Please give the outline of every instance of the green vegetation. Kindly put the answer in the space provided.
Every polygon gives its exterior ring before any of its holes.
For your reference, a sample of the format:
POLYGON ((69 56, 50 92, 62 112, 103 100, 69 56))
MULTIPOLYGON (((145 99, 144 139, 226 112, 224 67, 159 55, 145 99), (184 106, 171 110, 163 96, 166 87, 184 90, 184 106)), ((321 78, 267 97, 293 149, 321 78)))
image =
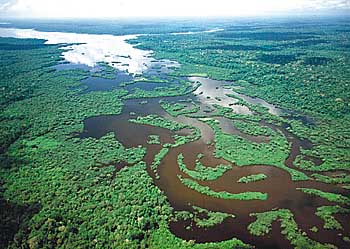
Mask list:
POLYGON ((178 177, 183 184, 189 188, 198 192, 215 198, 219 198, 229 200, 241 200, 245 201, 254 200, 267 200, 267 196, 268 197, 266 193, 256 192, 246 192, 234 194, 224 191, 220 192, 216 192, 212 190, 207 186, 200 185, 200 184, 192 180, 187 178, 183 178, 182 176, 178 175, 178 177))
POLYGON ((149 135, 149 140, 146 142, 149 144, 160 144, 160 137, 157 135, 149 135))
POLYGON ((191 207, 193 208, 194 212, 192 213, 188 211, 175 211, 173 221, 184 220, 193 220, 197 227, 202 228, 210 228, 217 225, 222 223, 226 218, 235 218, 235 216, 231 214, 220 212, 209 211, 209 210, 195 206, 191 207))
POLYGON ((302 153, 306 156, 310 156, 322 159, 323 162, 320 166, 316 166, 304 159, 303 155, 299 155, 296 161, 296 165, 303 169, 310 171, 316 171, 318 172, 334 170, 349 170, 349 165, 348 140, 343 131, 347 129, 343 125, 344 120, 339 120, 339 123, 333 120, 327 120, 327 125, 322 123, 317 125, 317 128, 306 128, 299 123, 301 122, 291 122, 290 131, 302 138, 307 138, 317 145, 310 150, 302 150, 302 153), (329 126, 330 123, 333 126, 329 126))
POLYGON ((195 91, 196 87, 197 86, 193 86, 190 82, 182 82, 181 84, 173 85, 175 84, 170 85, 167 87, 160 87, 162 86, 157 87, 153 90, 150 90, 150 91, 138 88, 134 88, 134 91, 123 97, 124 99, 143 98, 144 98, 167 97, 184 95, 192 92, 195 91))
POLYGON ((166 156, 169 151, 169 148, 165 148, 163 147, 158 154, 156 154, 154 159, 151 165, 151 168, 155 174, 157 179, 160 179, 159 174, 158 176, 157 170, 159 166, 161 163, 162 159, 166 156))
POLYGON ((341 214, 350 213, 350 209, 346 209, 337 205, 335 206, 326 206, 318 207, 317 210, 316 215, 317 215, 322 219, 324 220, 324 226, 322 226, 326 229, 342 229, 342 227, 341 225, 336 219, 333 215, 336 214, 341 214))
MULTIPOLYGON (((247 121, 259 122, 263 119, 261 117, 257 115, 243 114, 238 114, 234 112, 232 112, 232 109, 228 107, 223 107, 219 105, 214 104, 213 107, 215 107, 216 111, 211 115, 214 116, 221 116, 230 119, 234 120, 239 119, 247 121)), ((239 104, 239 102, 235 103, 238 104, 239 104)))
POLYGON ((10 104, 16 101, 26 99, 36 95, 36 91, 40 88, 40 82, 34 82, 28 83, 26 79, 31 79, 35 78, 40 80, 40 71, 47 72, 53 71, 47 68, 56 64, 61 59, 56 46, 45 46, 42 40, 35 40, 29 39, 21 40, 10 38, 1 38, 0 41, 0 76, 0 83, 2 91, 0 93, 0 104, 2 110, 10 104), (30 63, 35 60, 37 63, 30 63), (22 60, 18 59, 22 56, 22 60))
POLYGON ((113 67, 108 64, 109 63, 103 62, 99 62, 97 66, 99 67, 99 71, 92 73, 91 76, 94 77, 102 78, 107 79, 116 79, 117 75, 116 77, 117 70, 113 67))
MULTIPOLYGON (((348 170, 350 157, 349 151, 350 143, 348 137, 348 125, 350 121, 349 91, 350 69, 348 45, 344 43, 344 37, 348 37, 348 32, 340 27, 338 21, 334 20, 332 27, 328 26, 326 35, 321 25, 298 27, 294 31, 288 26, 278 25, 278 30, 271 31, 271 27, 256 26, 248 24, 238 28, 228 25, 224 31, 214 34, 202 34, 187 36, 179 36, 165 35, 161 37, 141 37, 137 40, 141 43, 140 47, 154 50, 156 58, 169 58, 177 61, 183 65, 175 71, 174 75, 201 75, 212 79, 232 81, 235 87, 234 91, 253 97, 258 97, 285 109, 293 111, 293 118, 289 119, 280 117, 280 121, 290 124, 289 131, 301 138, 307 138, 315 145, 312 149, 303 150, 303 154, 312 156, 322 159, 323 163, 319 166, 307 165, 303 168, 311 171, 348 170), (315 121, 315 125, 308 121, 309 116, 315 121)), ((251 116, 229 112, 225 112, 226 117, 249 120, 253 119, 272 118, 258 112, 251 116)), ((290 116, 285 113, 284 117, 290 116)))
POLYGON ((336 194, 327 192, 324 192, 320 190, 315 189, 303 188, 296 188, 307 194, 318 196, 332 202, 337 202, 342 204, 349 205, 350 203, 350 198, 348 197, 346 197, 340 194, 336 194))
POLYGON ((308 57, 304 59, 304 63, 307 65, 311 65, 315 66, 326 65, 330 62, 332 62, 332 59, 325 57, 308 57))
POLYGON ((251 175, 244 177, 241 178, 237 181, 240 183, 247 183, 259 181, 266 179, 268 177, 264 174, 257 174, 255 175, 251 175))
POLYGON ((304 156, 300 155, 297 155, 296 160, 295 158, 294 164, 299 168, 303 170, 310 171, 323 171, 322 169, 320 170, 320 167, 315 165, 313 161, 307 160, 304 159, 304 156))
POLYGON ((187 241, 181 240, 177 238, 170 232, 166 224, 161 224, 160 229, 156 230, 151 236, 150 240, 151 240, 150 248, 190 248, 199 249, 203 248, 208 249, 214 249, 218 248, 229 249, 243 249, 254 248, 251 246, 246 244, 239 240, 234 238, 226 241, 201 244, 196 244, 195 241, 187 241))
POLYGON ((186 136, 183 136, 175 134, 173 137, 175 139, 175 143, 172 145, 170 146, 175 147, 191 142, 198 140, 201 138, 201 133, 199 129, 200 128, 190 126, 186 126, 191 132, 191 134, 186 136))
POLYGON ((231 165, 219 165, 216 167, 205 167, 198 159, 196 162, 195 169, 193 170, 188 169, 184 162, 183 161, 184 157, 183 154, 179 154, 177 160, 180 170, 192 178, 196 180, 207 181, 215 180, 222 176, 224 173, 233 168, 232 167, 231 165))
POLYGON ((134 123, 138 124, 142 124, 160 127, 163 128, 173 131, 177 131, 182 129, 187 128, 187 126, 173 121, 171 121, 155 115, 150 115, 142 117, 140 116, 139 116, 135 119, 131 119, 128 121, 134 123))
POLYGON ((270 128, 265 126, 261 126, 255 123, 251 122, 244 122, 239 120, 235 120, 233 123, 234 126, 238 129, 244 133, 255 136, 272 136, 275 134, 273 130, 270 128))
POLYGON ((140 124, 155 126, 159 127, 173 131, 178 131, 182 129, 187 128, 192 131, 190 135, 186 136, 181 136, 176 134, 173 136, 175 140, 175 144, 165 144, 163 148, 160 151, 155 157, 152 163, 151 168, 155 174, 156 179, 161 179, 157 172, 157 168, 161 163, 162 159, 166 156, 170 148, 174 148, 192 141, 194 141, 200 138, 200 132, 198 128, 193 127, 176 122, 169 120, 163 118, 156 115, 149 115, 143 117, 139 116, 135 119, 130 119, 129 122, 140 124))
POLYGON ((300 230, 297 225, 290 210, 284 209, 280 209, 261 213, 254 213, 250 216, 254 216, 258 219, 252 223, 248 227, 249 232, 253 235, 260 236, 266 235, 270 232, 272 223, 277 220, 281 222, 281 233, 290 241, 294 248, 301 249, 310 249, 319 248, 317 249, 330 248, 335 249, 336 247, 332 245, 328 244, 322 244, 307 237, 307 235, 300 230))
POLYGON ((296 56, 294 55, 279 54, 275 54, 269 53, 271 54, 262 54, 257 57, 258 60, 262 62, 272 64, 285 65, 296 60, 296 56))
POLYGON ((147 172, 146 164, 142 161, 147 148, 139 147, 126 148, 116 140, 113 133, 108 133, 99 139, 91 138, 79 139, 74 136, 83 130, 83 120, 88 117, 121 113, 123 105, 120 99, 128 93, 124 90, 117 90, 106 92, 92 92, 84 93, 77 87, 89 73, 79 70, 70 70, 56 71, 48 67, 60 60, 60 51, 57 46, 46 46, 40 41, 0 38, 1 43, 6 42, 6 50, 1 50, 0 82, 2 91, 0 121, 1 139, 0 180, 2 185, 0 194, 1 212, 1 238, 5 238, 4 247, 15 248, 107 248, 143 248, 156 247, 168 248, 178 244, 180 248, 207 248, 219 246, 230 248, 250 248, 236 239, 223 242, 195 246, 174 236, 170 231, 167 222, 171 216, 172 210, 165 196, 154 184, 147 172), (120 168, 114 165, 124 165, 124 161, 126 166, 120 168))
POLYGON ((135 119, 130 119, 129 122, 139 124, 154 126, 170 130, 171 131, 178 131, 186 128, 191 130, 191 134, 187 136, 183 136, 175 134, 173 137, 175 139, 175 143, 173 144, 165 144, 164 147, 177 147, 184 144, 200 139, 201 134, 199 129, 198 128, 172 121, 156 115, 149 115, 143 117, 139 116, 135 119))
MULTIPOLYGON (((156 56, 163 58, 171 58, 184 65, 177 72, 181 75, 199 74, 203 73, 210 78, 234 81, 244 80, 250 86, 240 89, 241 92, 251 96, 257 96, 271 103, 275 103, 289 109, 317 114, 345 115, 348 107, 342 103, 333 102, 338 97, 347 99, 345 82, 350 78, 348 74, 341 76, 344 72, 348 72, 348 52, 336 50, 336 46, 331 47, 326 43, 315 44, 316 40, 289 40, 289 44, 282 40, 266 40, 254 39, 262 34, 271 36, 269 28, 258 32, 250 32, 230 31, 220 32, 220 36, 216 35, 204 34, 193 36, 162 36, 161 40, 167 40, 167 43, 159 43, 159 37, 140 37, 139 39, 142 43, 141 48, 146 47, 156 51, 156 56), (308 63, 309 58, 327 57, 332 59, 324 65, 306 65, 300 61, 308 63), (267 54, 247 49, 247 45, 262 48, 275 48, 267 54), (212 43, 223 44, 227 49, 222 49, 222 45, 214 47, 212 43), (241 49, 228 47, 234 45, 242 45, 241 49), (311 56, 301 57, 302 52, 311 56), (305 42, 309 42, 310 46, 304 46, 305 42), (299 91, 302 86, 304 91, 299 91), (288 100, 284 96, 289 96, 288 100), (269 63, 277 63, 277 65, 269 63)), ((342 32, 334 30, 332 38, 325 36, 325 39, 332 39, 333 45, 342 43, 342 32)), ((274 39, 278 38, 287 32, 279 31, 274 33, 274 39)), ((317 26, 313 32, 322 32, 321 26, 317 26)), ((290 39, 303 36, 293 34, 290 39)))
POLYGON ((217 157, 221 157, 226 159, 237 164, 238 166, 254 164, 283 165, 284 160, 288 157, 289 146, 286 140, 280 135, 276 134, 271 140, 269 144, 260 144, 251 142, 239 136, 235 135, 227 134, 223 133, 219 126, 219 122, 213 119, 201 119, 206 123, 211 126, 215 133, 216 155, 217 157))
POLYGON ((221 212, 217 212, 209 211, 206 209, 205 209, 195 206, 192 207, 197 215, 194 220, 197 226, 201 228, 208 228, 222 223, 225 219, 229 217, 234 218, 235 216, 233 215, 221 212), (198 218, 198 215, 200 215, 203 214, 207 216, 207 218, 206 219, 202 219, 198 218))
POLYGON ((350 176, 344 173, 344 174, 337 175, 336 177, 331 177, 315 173, 311 175, 315 180, 326 183, 331 184, 343 184, 350 183, 350 176))
POLYGON ((215 133, 215 144, 216 146, 215 157, 223 158, 236 164, 239 166, 259 164, 264 164, 274 166, 285 170, 290 173, 293 180, 305 180, 309 179, 307 175, 294 169, 289 168, 284 165, 284 160, 288 157, 289 145, 285 138, 281 135, 276 133, 270 137, 269 143, 253 143, 239 136, 223 133, 220 128, 217 120, 205 118, 207 119, 199 119, 212 127, 215 133))
POLYGON ((194 102, 190 102, 190 104, 194 106, 193 108, 187 109, 188 105, 181 103, 171 103, 164 101, 160 101, 160 104, 162 108, 172 116, 175 117, 182 115, 188 114, 195 113, 199 111, 200 107, 195 104, 194 102))
MULTIPOLYGON (((202 181, 215 181, 233 167, 227 165, 203 166, 209 150, 214 149, 214 156, 244 167, 259 165, 276 167, 289 173, 293 181, 314 180, 298 183, 302 192, 322 198, 342 206, 317 206, 316 214, 323 220, 325 229, 342 230, 343 218, 349 214, 349 198, 350 142, 349 135, 350 113, 350 74, 349 29, 346 21, 328 18, 326 26, 319 20, 303 20, 283 22, 276 20, 269 22, 259 20, 238 25, 228 21, 200 24, 196 22, 178 24, 174 22, 166 25, 152 24, 120 24, 124 32, 158 34, 139 36, 129 42, 136 46, 154 51, 153 58, 174 60, 182 64, 169 74, 162 73, 160 64, 153 67, 154 71, 136 75, 135 79, 120 84, 121 88, 113 91, 86 91, 81 80, 91 77, 118 80, 117 70, 103 62, 98 64, 99 71, 69 70, 56 71, 52 66, 62 62, 60 45, 45 45, 43 40, 0 38, 0 238, 0 247, 19 248, 251 248, 236 238, 220 242, 200 244, 193 240, 185 241, 173 235, 167 223, 174 217, 184 220, 190 219, 197 227, 210 230, 233 215, 201 208, 193 206, 191 211, 173 211, 163 191, 156 186, 160 181, 157 169, 170 150, 178 150, 178 164, 181 172, 189 177, 179 176, 181 183, 200 194, 227 200, 267 200, 267 193, 253 192, 230 193, 205 186, 202 181), (161 148, 149 166, 144 162, 147 148, 141 146, 126 147, 108 130, 102 135, 80 139, 79 134, 85 133, 84 120, 96 116, 118 115, 129 108, 126 104, 132 99, 143 105, 138 107, 156 114, 159 108, 151 109, 151 101, 146 98, 158 98, 160 106, 171 116, 171 120, 155 115, 137 116, 137 109, 130 111, 133 118, 130 122, 167 129, 173 133, 174 143, 161 144, 159 136, 153 133, 146 142, 149 148, 161 148), (223 107, 224 98, 206 95, 205 90, 200 94, 201 103, 195 101, 192 95, 184 101, 166 98, 190 94, 201 84, 188 82, 187 76, 199 76, 222 80, 228 97, 232 98, 231 108, 223 107), (189 125, 190 118, 202 120, 214 130, 214 141, 207 141, 205 155, 199 154, 193 169, 187 168, 183 159, 189 151, 178 146, 197 141, 202 135, 198 127, 189 125), (292 149, 297 151, 285 129, 301 141, 300 152, 290 167, 286 165, 292 149), (230 119, 234 127, 243 134, 226 134, 214 117, 230 119), (277 116, 258 99, 242 99, 229 91, 261 99, 282 109, 282 113, 277 116), (169 32, 198 31, 216 27, 224 28, 219 32, 200 32, 187 35, 174 35, 169 32), (327 192, 310 188, 323 183, 338 185, 327 192), (250 136, 264 136, 259 143, 244 138, 250 136), (186 125, 172 120, 181 120, 181 115, 186 115, 186 125), (232 111, 237 108, 250 111, 245 114, 232 111), (151 83, 144 89, 136 86, 143 83, 151 83), (220 105, 210 105, 215 99, 220 105), (152 83, 159 83, 154 89, 152 83)), ((282 233, 294 248, 336 248, 332 245, 322 244, 308 237, 306 232, 301 231, 290 210, 280 209, 251 214, 258 219, 247 227, 252 235, 265 236, 271 231, 273 222, 280 222, 282 233)), ((243 176, 238 182, 249 182, 265 179, 265 174, 243 176)), ((80 30, 74 25, 68 25, 71 32, 92 31, 87 25, 81 25, 80 30)), ((97 33, 121 32, 110 27, 99 29, 97 24, 93 26, 97 33)), ((311 223, 310 235, 317 237, 322 233, 311 223)), ((349 235, 345 228, 339 236, 349 243, 349 235)), ((271 240, 280 240, 273 232, 271 240)), ((306 204, 298 201, 295 208, 306 204)))
MULTIPOLYGON (((322 31, 319 26, 313 26, 299 32, 282 32, 287 28, 282 28, 276 32, 260 27, 257 31, 237 30, 233 29, 211 35, 204 34, 187 37, 175 37, 167 36, 162 38, 167 43, 159 43, 157 37, 143 37, 139 39, 146 46, 156 51, 156 55, 160 58, 173 58, 184 65, 175 72, 180 75, 202 74, 213 79, 234 81, 236 85, 243 86, 234 90, 253 97, 259 97, 269 102, 288 109, 312 116, 313 120, 317 120, 315 126, 303 120, 301 116, 295 115, 296 119, 287 119, 287 115, 277 118, 268 114, 266 110, 257 108, 242 101, 237 104, 248 106, 253 111, 255 115, 247 115, 234 113, 219 106, 215 106, 216 111, 210 115, 222 116, 234 120, 234 126, 244 133, 251 135, 259 135, 273 137, 275 132, 256 123, 261 120, 280 125, 285 123, 288 130, 302 139, 307 138, 315 145, 311 148, 301 150, 302 154, 296 158, 294 165, 303 170, 311 171, 311 177, 319 181, 326 182, 330 184, 347 183, 347 176, 328 177, 321 174, 322 171, 339 170, 349 170, 349 150, 350 146, 347 133, 349 120, 349 105, 346 104, 349 99, 348 82, 350 78, 348 62, 349 53, 343 49, 337 52, 335 44, 342 44, 344 33, 332 29, 332 37, 324 35, 319 35, 322 31), (317 165, 305 156, 322 160, 321 165, 317 165), (311 32, 318 34, 313 37, 307 33, 311 32)), ((219 135, 215 134, 216 155, 239 165, 260 164, 266 164, 276 166, 289 172, 294 180, 305 180, 310 179, 307 175, 295 169, 286 168, 283 163, 289 152, 289 148, 276 153, 275 148, 269 152, 251 145, 251 142, 228 135, 224 136, 220 130, 219 135)), ((300 248, 317 248, 314 243, 305 246, 298 244, 300 248)), ((276 148, 284 148, 278 145, 276 148)), ((301 231, 298 236, 302 236, 301 231)))

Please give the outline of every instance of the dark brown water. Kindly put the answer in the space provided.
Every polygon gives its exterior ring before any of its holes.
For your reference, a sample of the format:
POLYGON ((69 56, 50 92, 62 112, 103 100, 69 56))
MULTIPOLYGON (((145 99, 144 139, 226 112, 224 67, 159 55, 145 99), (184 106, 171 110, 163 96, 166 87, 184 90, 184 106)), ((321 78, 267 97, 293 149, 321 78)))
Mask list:
MULTIPOLYGON (((268 193, 268 200, 264 201, 255 200, 249 201, 227 200, 210 197, 199 193, 190 189, 181 183, 177 175, 182 175, 186 177, 179 169, 177 162, 177 155, 183 153, 186 166, 192 170, 195 166, 195 162, 199 153, 205 154, 201 161, 204 165, 214 167, 219 164, 231 164, 225 160, 216 158, 213 155, 215 148, 207 143, 214 140, 214 132, 208 125, 193 118, 181 116, 174 118, 165 113, 159 105, 159 99, 165 99, 169 101, 178 101, 189 97, 187 96, 182 97, 158 98, 147 99, 147 104, 140 104, 144 99, 126 100, 122 115, 99 116, 89 118, 84 121, 84 131, 80 134, 80 138, 89 137, 99 138, 109 132, 114 132, 117 139, 127 147, 134 147, 140 145, 147 147, 147 154, 144 159, 149 167, 155 155, 161 149, 161 145, 147 145, 148 135, 155 134, 160 136, 161 143, 174 142, 172 137, 175 133, 164 129, 145 125, 134 124, 127 121, 131 118, 152 114, 156 114, 178 122, 191 125, 200 129, 202 135, 201 139, 170 150, 158 168, 159 180, 155 178, 152 170, 148 169, 149 174, 153 177, 155 183, 166 195, 172 207, 176 210, 191 210, 192 205, 199 206, 206 209, 234 214, 236 218, 228 218, 221 224, 208 229, 199 228, 194 226, 190 231, 186 229, 187 221, 171 222, 170 226, 171 230, 175 235, 187 240, 194 240, 201 242, 221 241, 236 237, 259 248, 291 248, 290 242, 285 239, 281 232, 280 223, 274 221, 272 231, 266 236, 259 237, 250 235, 247 229, 248 225, 255 220, 249 213, 268 211, 275 208, 284 208, 292 210, 299 227, 311 238, 321 242, 334 244, 341 248, 347 248, 346 244, 339 235, 339 231, 329 231, 323 229, 323 221, 315 213, 317 207, 333 204, 324 199, 306 194, 296 189, 300 187, 320 189, 324 191, 348 194, 349 192, 337 186, 311 181, 305 181, 293 182, 287 172, 278 168, 267 165, 252 165, 241 167, 233 165, 233 169, 227 172, 221 177, 214 181, 198 182, 202 185, 208 186, 215 191, 226 191, 232 193, 237 193, 249 191, 256 191, 268 193), (247 184, 237 183, 238 179, 244 176, 261 173, 268 175, 266 180, 247 184), (316 234, 309 230, 316 225, 319 230, 316 234)), ((293 163, 301 148, 311 148, 312 144, 307 140, 301 140, 289 132, 283 127, 269 125, 272 129, 281 131, 285 136, 290 144, 291 152, 284 162, 287 167, 295 168, 293 163)), ((262 136, 256 137, 245 134, 234 128, 231 121, 223 118, 218 118, 224 131, 233 134, 237 134, 248 140, 259 143, 268 142, 269 138, 262 136)), ((338 219, 344 227, 342 233, 349 236, 350 230, 348 222, 349 215, 339 215, 338 219)), ((209 104, 200 99, 190 96, 203 106, 209 104)), ((208 94, 204 89, 204 95, 208 94)), ((182 134, 187 133, 180 130, 182 134)))

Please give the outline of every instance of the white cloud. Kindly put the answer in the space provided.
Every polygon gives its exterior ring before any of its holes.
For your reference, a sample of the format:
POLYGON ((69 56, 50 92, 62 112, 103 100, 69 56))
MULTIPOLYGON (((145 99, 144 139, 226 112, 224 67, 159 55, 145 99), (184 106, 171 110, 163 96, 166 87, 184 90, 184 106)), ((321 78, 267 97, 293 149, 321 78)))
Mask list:
POLYGON ((350 9, 350 0, 214 0, 210 1, 206 0, 176 0, 174 1, 160 0, 64 0, 0 0, 0 15, 4 16, 27 17, 38 17, 57 18, 74 17, 93 18, 100 17, 113 18, 124 17, 167 16, 233 16, 260 15, 299 10, 297 11, 309 10, 327 10, 334 9, 341 10, 350 9))

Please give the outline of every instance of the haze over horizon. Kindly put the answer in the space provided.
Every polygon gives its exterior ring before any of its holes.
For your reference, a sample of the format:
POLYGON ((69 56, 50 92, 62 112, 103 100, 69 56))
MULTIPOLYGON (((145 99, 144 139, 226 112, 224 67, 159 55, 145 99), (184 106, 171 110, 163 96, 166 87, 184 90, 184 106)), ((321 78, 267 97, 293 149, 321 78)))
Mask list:
POLYGON ((179 0, 171 2, 167 1, 157 0, 140 1, 136 0, 107 0, 91 1, 77 0, 73 1, 69 0, 0 0, 0 16, 3 18, 115 18, 138 17, 212 17, 221 16, 225 17, 246 16, 278 15, 301 14, 319 14, 340 13, 345 14, 350 11, 350 0, 267 0, 263 1, 259 0, 243 0, 233 1, 227 0, 205 1, 197 1, 179 0))

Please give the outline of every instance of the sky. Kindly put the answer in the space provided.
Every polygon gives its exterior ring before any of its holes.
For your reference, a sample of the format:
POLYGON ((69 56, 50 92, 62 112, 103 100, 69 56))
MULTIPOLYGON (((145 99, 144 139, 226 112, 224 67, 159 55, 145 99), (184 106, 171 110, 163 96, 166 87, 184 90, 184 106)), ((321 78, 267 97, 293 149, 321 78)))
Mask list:
POLYGON ((334 13, 340 12, 345 13, 350 13, 350 0, 0 0, 0 17, 10 18, 116 18, 139 17, 206 17, 229 16, 253 16, 295 13, 306 14, 314 14, 331 12, 334 13))

